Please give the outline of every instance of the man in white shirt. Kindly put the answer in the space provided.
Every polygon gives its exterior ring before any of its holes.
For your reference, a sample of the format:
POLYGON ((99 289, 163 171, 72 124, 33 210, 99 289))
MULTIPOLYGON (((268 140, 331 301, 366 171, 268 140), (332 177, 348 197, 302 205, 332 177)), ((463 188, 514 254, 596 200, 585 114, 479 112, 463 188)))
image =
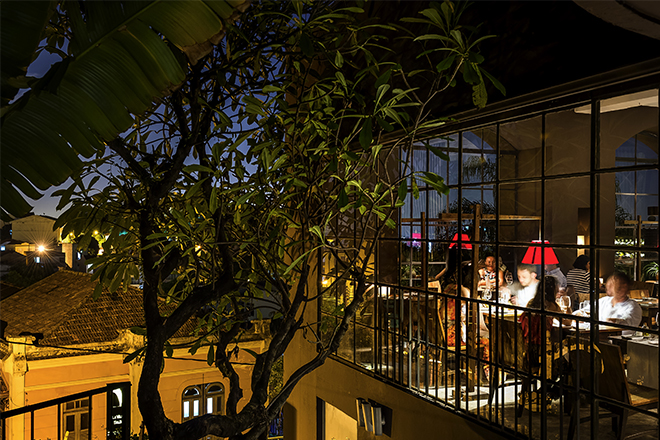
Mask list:
MULTIPOLYGON (((631 280, 627 275, 621 272, 616 272, 609 276, 606 282, 606 290, 608 296, 601 298, 598 302, 598 320, 631 326, 639 326, 642 319, 642 310, 639 304, 633 300, 628 296, 631 280)), ((575 315, 588 316, 590 311, 590 306, 576 311, 575 315)), ((631 330, 621 332, 624 335, 630 335, 635 332, 631 330)))
POLYGON ((519 306, 527 306, 528 302, 535 296, 539 282, 537 272, 536 265, 520 264, 517 267, 518 282, 514 283, 511 287, 511 302, 519 306))

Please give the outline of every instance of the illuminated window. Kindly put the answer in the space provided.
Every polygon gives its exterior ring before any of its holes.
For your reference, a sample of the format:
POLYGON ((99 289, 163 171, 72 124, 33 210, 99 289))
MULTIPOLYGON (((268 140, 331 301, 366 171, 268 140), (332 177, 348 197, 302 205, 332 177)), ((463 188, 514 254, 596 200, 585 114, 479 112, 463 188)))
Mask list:
POLYGON ((223 414, 224 410, 224 389, 221 383, 212 383, 190 386, 183 391, 182 400, 182 420, 184 421, 205 414, 223 414))
POLYGON ((89 398, 67 402, 63 405, 62 420, 63 438, 67 438, 69 440, 80 440, 87 439, 90 426, 89 409, 89 398))

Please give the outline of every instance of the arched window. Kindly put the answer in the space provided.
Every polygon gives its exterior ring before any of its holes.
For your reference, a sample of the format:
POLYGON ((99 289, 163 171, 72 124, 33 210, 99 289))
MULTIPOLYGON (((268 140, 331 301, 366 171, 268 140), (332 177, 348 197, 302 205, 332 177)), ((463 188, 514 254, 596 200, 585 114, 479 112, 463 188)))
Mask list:
POLYGON ((224 410, 224 386, 220 383, 215 382, 213 383, 196 385, 185 388, 182 395, 182 422, 204 414, 223 414, 224 410))

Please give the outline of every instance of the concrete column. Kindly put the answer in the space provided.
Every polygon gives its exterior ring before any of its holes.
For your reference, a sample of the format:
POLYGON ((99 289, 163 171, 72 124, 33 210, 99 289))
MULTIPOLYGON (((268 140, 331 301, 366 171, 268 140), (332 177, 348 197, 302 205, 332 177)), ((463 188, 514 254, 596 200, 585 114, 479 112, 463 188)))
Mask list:
MULTIPOLYGON (((3 369, 7 375, 9 392, 9 410, 24 407, 26 399, 25 390, 25 375, 28 370, 28 365, 26 355, 26 344, 31 344, 35 337, 28 337, 6 337, 7 341, 10 342, 10 355, 4 362, 3 369)), ((7 440, 24 440, 25 436, 25 415, 20 415, 6 420, 7 440)))

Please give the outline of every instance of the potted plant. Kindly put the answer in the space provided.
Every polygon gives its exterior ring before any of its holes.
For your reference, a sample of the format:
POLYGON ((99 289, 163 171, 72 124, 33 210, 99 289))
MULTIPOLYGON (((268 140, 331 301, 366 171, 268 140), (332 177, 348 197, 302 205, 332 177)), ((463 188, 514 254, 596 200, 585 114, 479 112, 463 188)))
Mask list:
POLYGON ((656 262, 651 262, 646 265, 643 269, 647 280, 653 280, 657 281, 659 272, 658 263, 656 262))

